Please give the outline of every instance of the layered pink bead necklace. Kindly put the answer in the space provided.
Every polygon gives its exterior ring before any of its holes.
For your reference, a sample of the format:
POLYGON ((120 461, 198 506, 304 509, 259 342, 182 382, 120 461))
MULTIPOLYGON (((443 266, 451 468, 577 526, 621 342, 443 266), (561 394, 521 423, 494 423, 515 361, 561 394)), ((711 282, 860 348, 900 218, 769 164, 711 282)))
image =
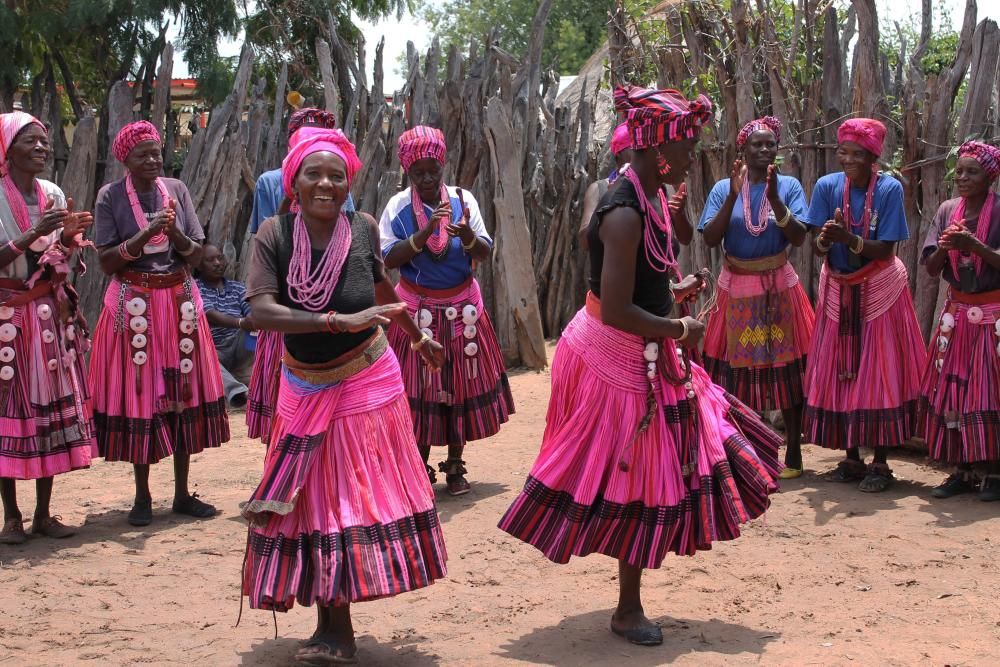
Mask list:
MULTIPOLYGON (((751 204, 750 183, 749 174, 744 178, 744 182, 741 191, 744 220, 744 224, 748 232, 755 237, 759 236, 767 229, 771 210, 766 191, 766 180, 765 183, 765 191, 761 199, 757 214, 756 222, 754 222, 751 204)), ((773 177, 777 178, 776 173, 773 177)))
MULTIPOLYGON (((5 174, 2 178, 4 191, 12 213, 21 232, 27 232, 32 226, 28 208, 23 196, 10 176, 5 174)), ((47 195, 36 177, 33 181, 40 214, 44 213, 47 202, 47 195)))
MULTIPOLYGON (((991 188, 980 210, 974 237, 986 245, 992 225, 992 213, 994 208, 995 194, 991 188)), ((950 225, 965 228, 965 219, 966 199, 962 197, 950 219, 950 225)), ((959 264, 962 253, 958 250, 952 250, 948 253, 953 274, 957 280, 959 276, 959 264)), ((972 260, 976 276, 980 274, 982 267, 982 258, 977 254, 973 253, 972 260)))
POLYGON ((860 227, 860 234, 863 239, 869 239, 871 228, 877 224, 877 217, 873 222, 873 202, 874 192, 878 178, 878 168, 873 168, 866 193, 862 218, 856 224, 851 209, 851 199, 850 195, 851 183, 845 173, 841 208, 845 221, 849 224, 849 231, 860 227))
POLYGON ((352 243, 351 225, 345 214, 341 213, 336 221, 333 233, 321 259, 315 268, 311 271, 312 247, 308 232, 300 211, 296 216, 293 226, 293 251, 287 281, 290 298, 308 310, 316 312, 326 309, 338 282, 352 243))
MULTIPOLYGON (((451 215, 441 218, 436 232, 431 234, 426 243, 427 248, 436 255, 442 254, 446 249, 450 240, 446 228, 451 222, 451 215)), ((415 186, 411 186, 411 203, 418 231, 425 229, 430 222, 427 217, 424 204, 415 186)), ((440 186, 440 203, 450 202, 446 187, 442 182, 440 186)))
POLYGON ((677 266, 677 262, 674 256, 672 242, 672 227, 667 199, 662 187, 658 188, 657 192, 662 214, 657 213, 645 193, 638 176, 633 169, 629 167, 624 175, 632 182, 647 222, 643 229, 645 253, 647 261, 652 268, 659 273, 663 273, 677 266), (655 233, 654 227, 662 232, 665 236, 665 242, 660 242, 655 233))
MULTIPOLYGON (((127 174, 125 184, 126 192, 135 221, 140 231, 146 229, 149 224, 146 214, 141 205, 132 178, 131 174, 127 174)), ((161 179, 157 178, 154 183, 160 198, 160 206, 157 211, 169 205, 170 199, 169 194, 161 179)), ((158 247, 166 245, 167 241, 166 234, 162 231, 147 241, 147 247, 158 247)))

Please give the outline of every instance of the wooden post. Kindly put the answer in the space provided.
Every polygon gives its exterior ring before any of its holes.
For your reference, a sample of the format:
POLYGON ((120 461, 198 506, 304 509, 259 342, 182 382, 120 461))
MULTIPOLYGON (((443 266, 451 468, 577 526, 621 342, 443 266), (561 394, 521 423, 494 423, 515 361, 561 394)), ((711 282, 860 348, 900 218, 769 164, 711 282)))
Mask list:
POLYGON ((108 100, 108 109, 109 123, 107 128, 108 146, 108 154, 105 166, 104 183, 111 183, 123 177, 125 172, 124 167, 110 152, 111 145, 120 130, 126 125, 134 120, 133 105, 133 94, 126 80, 121 80, 114 83, 109 93, 108 100))
POLYGON ((335 83, 333 66, 331 60, 331 53, 329 44, 324 39, 317 37, 315 43, 315 48, 320 72, 323 84, 323 90, 326 110, 336 115, 339 114, 337 95, 337 88, 335 83))
POLYGON ((164 47, 161 56, 161 62, 157 76, 151 117, 151 121, 162 137, 164 136, 165 118, 170 99, 173 59, 173 45, 168 42, 164 47))

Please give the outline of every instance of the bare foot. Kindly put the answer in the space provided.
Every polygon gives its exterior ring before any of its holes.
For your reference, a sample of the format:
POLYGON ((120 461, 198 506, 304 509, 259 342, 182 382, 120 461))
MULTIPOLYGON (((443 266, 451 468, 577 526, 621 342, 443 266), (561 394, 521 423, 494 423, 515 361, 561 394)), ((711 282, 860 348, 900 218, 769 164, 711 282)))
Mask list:
POLYGON ((634 644, 646 646, 654 646, 662 644, 663 640, 662 631, 659 626, 648 619, 641 608, 628 611, 616 610, 612 617, 611 624, 611 631, 634 644))
POLYGON ((321 634, 315 633, 295 655, 296 662, 306 665, 321 667, 329 665, 356 664, 358 661, 356 644, 352 638, 346 641, 344 639, 331 634, 321 634))

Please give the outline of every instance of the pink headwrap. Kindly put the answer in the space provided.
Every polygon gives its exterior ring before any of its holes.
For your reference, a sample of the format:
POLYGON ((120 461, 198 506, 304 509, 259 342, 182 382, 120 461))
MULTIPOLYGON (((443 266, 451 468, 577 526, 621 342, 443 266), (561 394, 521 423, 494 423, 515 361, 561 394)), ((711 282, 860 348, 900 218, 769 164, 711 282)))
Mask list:
POLYGON ((712 118, 712 103, 706 96, 700 95, 691 102, 678 91, 672 89, 656 90, 629 85, 616 88, 613 94, 616 110, 625 113, 627 126, 632 140, 632 148, 638 150, 695 137, 700 133, 700 128, 712 118))
POLYGON ((124 163, 132 150, 140 143, 151 141, 161 144, 161 139, 156 127, 146 120, 141 120, 129 124, 122 128, 116 136, 111 147, 111 152, 118 161, 124 163))
POLYGON ((296 144, 306 139, 329 132, 331 128, 327 128, 315 126, 303 126, 291 134, 288 139, 288 147, 290 151, 296 144))
POLYGON ((781 123, 779 119, 771 116, 765 116, 749 122, 741 129, 737 137, 736 142, 737 148, 741 149, 753 133, 759 131, 770 131, 774 135, 776 143, 780 143, 781 123))
POLYGON ((32 115, 19 111, 15 111, 10 113, 0 114, 0 176, 6 176, 9 172, 7 152, 17 136, 25 127, 34 124, 45 130, 44 124, 32 115))
POLYGON ((1000 149, 991 145, 980 142, 973 141, 969 141, 962 144, 958 151, 958 157, 969 157, 975 160, 981 165, 990 181, 996 179, 1000 174, 1000 149))
POLYGON ((877 157, 881 156, 887 131, 885 125, 879 121, 867 118, 854 118, 845 121, 838 129, 837 143, 852 142, 857 144, 877 157))
POLYGON ((314 108, 304 108, 296 111, 291 115, 287 128, 289 138, 302 127, 307 126, 313 126, 328 129, 336 129, 336 120, 334 114, 325 110, 314 108))
POLYGON ((303 162, 308 156, 318 152, 331 152, 345 162, 348 184, 350 185, 355 175, 362 165, 354 146, 340 130, 315 128, 320 132, 298 140, 286 156, 282 164, 282 182, 285 195, 294 200, 294 181, 303 162))
POLYGON ((398 143, 398 155, 404 170, 409 170, 413 163, 419 160, 429 158, 434 159, 443 164, 445 160, 446 150, 444 135, 439 129, 426 126, 417 126, 401 134, 398 143))
POLYGON ((622 122, 614 130, 611 138, 610 147, 611 153, 616 156, 622 152, 631 149, 632 145, 627 123, 622 122))

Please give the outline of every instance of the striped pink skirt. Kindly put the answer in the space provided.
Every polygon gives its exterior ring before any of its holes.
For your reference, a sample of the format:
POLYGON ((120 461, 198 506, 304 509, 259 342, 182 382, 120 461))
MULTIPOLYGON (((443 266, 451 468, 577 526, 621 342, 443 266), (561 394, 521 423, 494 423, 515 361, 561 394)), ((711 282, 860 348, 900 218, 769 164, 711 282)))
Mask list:
POLYGON ((764 513, 777 486, 779 438, 746 406, 714 384, 700 367, 692 365, 691 392, 683 383, 674 341, 660 341, 655 377, 648 381, 644 339, 605 325, 585 308, 580 310, 561 336, 552 367, 552 389, 541 450, 523 489, 500 522, 500 528, 538 549, 553 562, 566 564, 572 555, 604 554, 642 568, 659 568, 667 553, 689 555, 740 535, 740 525, 764 513), (648 429, 636 437, 641 422, 651 412, 648 429))
POLYGON ((122 283, 116 278, 109 284, 95 334, 90 364, 90 385, 93 389, 94 416, 100 455, 111 461, 125 461, 135 464, 153 464, 175 453, 194 454, 229 441, 230 431, 219 364, 197 286, 190 278, 172 287, 152 289, 122 283))
POLYGON ((954 464, 1000 461, 1000 291, 983 294, 965 295, 951 290, 928 350, 928 360, 922 379, 921 423, 931 458, 954 464))
MULTIPOLYGON (((19 479, 39 479, 87 467, 96 451, 84 359, 88 344, 85 322, 73 314, 73 308, 61 306, 53 291, 49 290, 24 304, 0 306, 0 477, 19 479)), ((27 298, 28 291, 0 288, 0 304, 16 303, 27 298)))
POLYGON ((278 395, 281 360, 283 352, 283 336, 280 332, 260 330, 258 337, 253 368, 248 389, 248 398, 246 408, 246 421, 249 438, 261 438, 263 444, 268 444, 278 395))
POLYGON ((780 268, 760 272, 734 271, 724 264, 718 283, 718 305, 708 324, 704 344, 705 369, 714 381, 756 411, 782 410, 804 405, 803 383, 808 348, 812 338, 815 318, 812 307, 792 266, 785 260, 780 268))
POLYGON ((416 446, 406 398, 394 354, 388 348, 373 365, 339 384, 314 386, 284 371, 280 380, 279 399, 262 481, 243 510, 245 515, 256 519, 249 532, 242 590, 252 608, 287 611, 295 604, 337 606, 389 596, 427 586, 445 576, 446 550, 430 484, 416 446))
POLYGON ((816 325, 806 372, 806 406, 803 418, 804 440, 832 449, 897 446, 914 435, 920 394, 920 374, 925 362, 925 348, 916 317, 905 268, 899 258, 882 262, 872 262, 860 270, 847 276, 833 274, 824 264, 821 276, 816 325))
POLYGON ((411 315, 429 335, 444 346, 447 361, 440 372, 429 371, 419 353, 411 349, 409 336, 395 323, 390 325, 388 336, 400 364, 414 424, 417 443, 421 445, 461 445, 495 435, 514 411, 514 404, 500 348, 488 314, 484 307, 478 283, 471 277, 468 283, 452 290, 426 290, 401 280, 396 292, 407 305, 411 315), (470 306, 475 309, 474 317, 465 310, 470 306))

